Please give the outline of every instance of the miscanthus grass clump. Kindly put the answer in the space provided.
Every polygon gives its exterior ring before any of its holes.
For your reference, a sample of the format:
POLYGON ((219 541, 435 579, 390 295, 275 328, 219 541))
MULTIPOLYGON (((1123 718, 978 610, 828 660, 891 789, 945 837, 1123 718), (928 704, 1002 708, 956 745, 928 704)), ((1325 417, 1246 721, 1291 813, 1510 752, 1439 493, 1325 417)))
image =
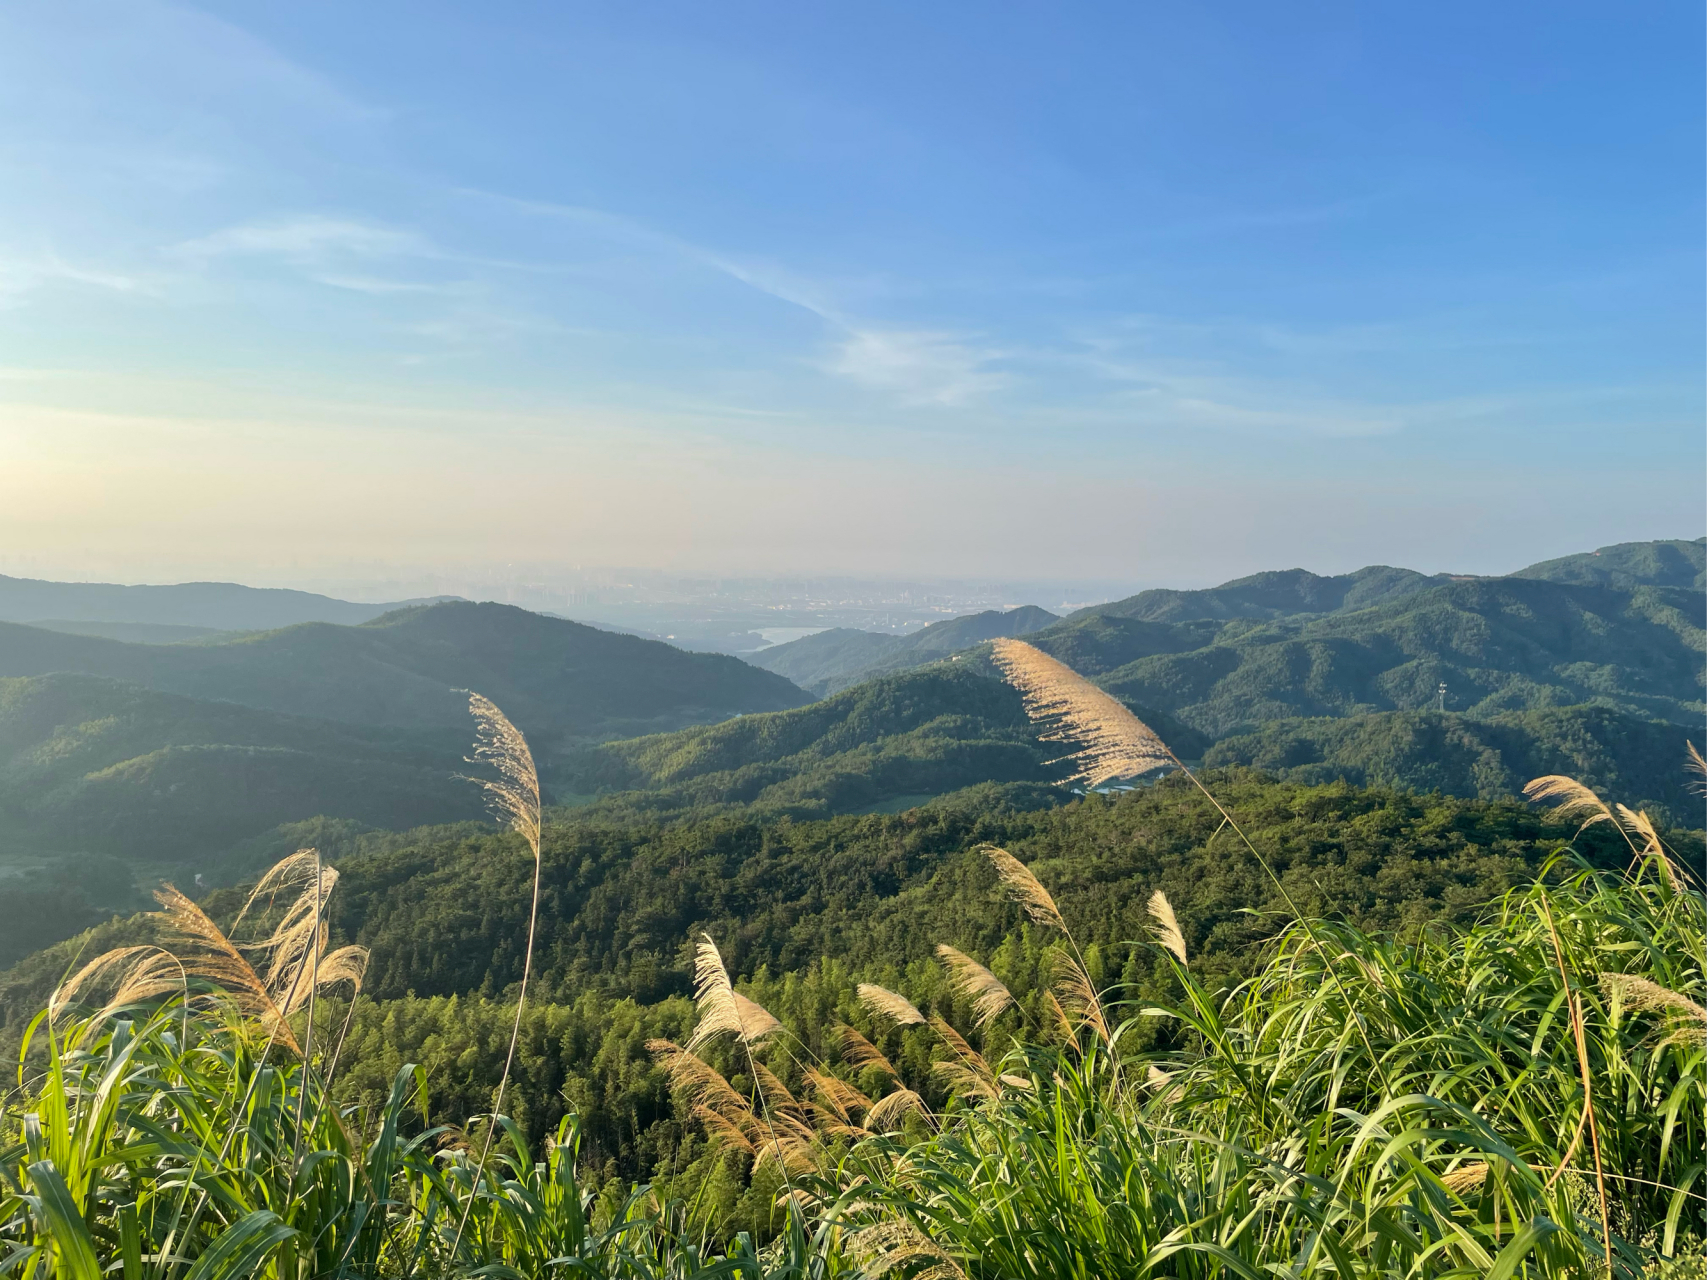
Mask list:
MULTIPOLYGON (((1538 1277, 1702 1275, 1707 1216, 1707 899, 1646 818, 1562 778, 1547 778, 1530 792, 1629 840, 1629 867, 1607 874, 1562 850, 1536 883, 1505 896, 1474 927, 1375 937, 1339 922, 1294 918, 1278 931, 1268 963, 1235 989, 1208 988, 1195 967, 1190 933, 1161 893, 1150 897, 1147 938, 1172 985, 1163 1000, 1098 987, 1073 935, 1073 913, 1017 857, 986 847, 1001 889, 1047 941, 1047 986, 1019 996, 975 954, 938 947, 958 1018, 923 1009, 903 991, 864 982, 849 997, 867 1030, 842 1026, 822 1059, 733 981, 714 938, 696 938, 697 1025, 680 1041, 648 1045, 704 1151, 692 1170, 659 1169, 654 1185, 593 1185, 581 1168, 574 1116, 536 1152, 501 1111, 507 1071, 487 1117, 436 1117, 425 1073, 405 1065, 382 1105, 359 1111, 332 1102, 348 1009, 316 994, 358 999, 365 955, 330 945, 324 921, 337 874, 307 852, 274 869, 227 930, 175 893, 163 895, 162 945, 104 956, 68 979, 30 1033, 46 1071, 24 1072, 0 1133, 0 1276, 208 1280, 218 1277, 992 1277, 1538 1277), (761 1243, 724 1227, 715 1181, 732 1175, 772 1207, 773 1233, 761 1243)), ((1181 764, 1131 712, 1033 649, 1003 641, 997 660, 1088 783, 1181 764)), ((538 791, 524 743, 493 706, 476 704, 496 801, 539 865, 538 791)))

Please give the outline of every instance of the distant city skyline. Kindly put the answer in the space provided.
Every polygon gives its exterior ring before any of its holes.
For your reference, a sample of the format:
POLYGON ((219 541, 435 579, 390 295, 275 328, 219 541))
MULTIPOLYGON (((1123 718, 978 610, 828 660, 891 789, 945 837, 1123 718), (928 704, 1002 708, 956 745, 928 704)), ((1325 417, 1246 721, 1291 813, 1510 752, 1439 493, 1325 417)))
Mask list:
POLYGON ((1699 5, 1174 6, 868 5, 843 10, 759 4, 236 5, 28 0, 0 14, 0 573, 135 582, 219 578, 272 586, 490 575, 507 565, 621 564, 663 574, 1093 581, 1200 586, 1275 567, 1339 573, 1371 563, 1485 574, 1618 541, 1697 536, 1704 530, 1703 15, 1699 5))

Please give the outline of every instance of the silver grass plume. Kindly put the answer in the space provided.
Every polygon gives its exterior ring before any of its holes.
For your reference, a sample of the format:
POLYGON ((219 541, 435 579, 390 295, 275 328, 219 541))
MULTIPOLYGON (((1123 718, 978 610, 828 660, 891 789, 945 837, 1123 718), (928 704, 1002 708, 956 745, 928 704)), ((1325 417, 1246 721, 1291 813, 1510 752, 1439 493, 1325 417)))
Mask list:
POLYGON ((946 944, 938 944, 936 953, 949 969, 953 986, 963 996, 973 1002, 975 1025, 981 1029, 1014 1003, 1010 990, 992 972, 959 950, 946 944))
POLYGON ((1588 815, 1578 831, 1600 822, 1615 822, 1614 815, 1605 803, 1590 789, 1576 780, 1564 775, 1547 775, 1532 780, 1523 787, 1523 795, 1534 804, 1556 799, 1564 801, 1552 811, 1562 818, 1584 812, 1588 815))
POLYGON ((1130 777, 1179 762, 1158 735, 1123 704, 1063 664, 1023 641, 1012 639, 994 640, 992 659, 1007 681, 1020 691, 1028 717, 1041 728, 1040 737, 1043 741, 1078 744, 1066 757, 1077 765, 1071 778, 1093 788, 1116 778, 1130 777))
MULTIPOLYGON (((488 1126, 477 1169, 483 1171, 492 1144, 519 1041, 532 965, 542 879, 542 830, 541 799, 535 763, 525 737, 492 701, 470 690, 468 707, 477 727, 473 752, 467 762, 489 766, 496 777, 464 777, 484 789, 489 807, 504 824, 524 837, 534 857, 534 874, 523 967, 512 1034, 493 1107, 493 1122, 488 1126)), ((475 1198, 467 1198, 451 1249, 453 1257, 459 1247, 475 1198)))
POLYGON ((1052 897, 1027 867, 1007 851, 987 844, 983 850, 995 869, 1001 883, 1015 902, 1019 904, 1034 922, 1054 928, 1064 933, 1069 932, 1052 897))
POLYGON ((1185 941, 1171 903, 1163 891, 1157 889, 1150 897, 1147 907, 1148 913, 1156 923, 1152 931, 1154 941, 1175 956, 1183 967, 1188 963, 1185 941))
POLYGON ((534 758, 524 736, 494 703, 478 693, 469 692, 469 709, 476 722, 474 753, 467 761, 489 766, 497 777, 465 777, 485 790, 488 805, 504 825, 524 836, 537 860, 541 853, 541 798, 534 758))
POLYGON ((889 1019, 899 1026, 924 1024, 926 1018, 912 1003, 899 994, 875 984, 862 983, 857 986, 858 1001, 873 1015, 889 1019))

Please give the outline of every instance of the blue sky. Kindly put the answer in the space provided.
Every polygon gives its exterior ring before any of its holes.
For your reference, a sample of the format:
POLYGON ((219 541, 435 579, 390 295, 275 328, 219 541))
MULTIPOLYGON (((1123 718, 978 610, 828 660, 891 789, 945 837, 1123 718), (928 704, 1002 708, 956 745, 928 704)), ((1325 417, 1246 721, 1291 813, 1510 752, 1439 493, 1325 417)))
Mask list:
POLYGON ((0 18, 0 539, 2 572, 305 579, 351 565, 562 561, 730 571, 843 571, 1208 581, 1282 564, 1339 570, 1374 561, 1488 572, 1622 538, 1699 535, 1703 528, 1703 21, 1699 5, 1395 5, 159 4, 13 3, 0 18))

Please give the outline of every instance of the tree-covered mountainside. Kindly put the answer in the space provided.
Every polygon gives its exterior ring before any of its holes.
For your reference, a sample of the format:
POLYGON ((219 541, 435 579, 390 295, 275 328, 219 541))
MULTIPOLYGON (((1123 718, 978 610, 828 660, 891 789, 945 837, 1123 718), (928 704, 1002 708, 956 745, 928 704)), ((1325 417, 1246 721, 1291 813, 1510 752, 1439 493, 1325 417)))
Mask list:
POLYGON ((1272 722, 1252 733, 1220 739, 1204 755, 1205 766, 1248 765, 1285 779, 1307 782, 1343 780, 1355 785, 1403 788, 1487 799, 1515 796, 1531 778, 1553 774, 1571 775, 1602 794, 1621 797, 1632 806, 1651 809, 1676 825, 1702 827, 1702 802, 1680 767, 1691 735, 1699 748, 1702 735, 1678 725, 1639 719, 1607 708, 1590 706, 1501 713, 1485 720, 1431 711, 1388 712, 1348 718, 1289 719, 1272 722))
POLYGON ((1581 553, 1537 563, 1521 570, 1511 576, 1630 590, 1640 586, 1680 587, 1700 591, 1707 587, 1707 537, 1691 541, 1669 540, 1615 544, 1587 553, 1581 553))
MULTIPOLYGON (((810 817, 906 804, 989 780, 1049 789, 1059 777, 1059 747, 1038 740, 1015 693, 969 657, 872 680, 805 708, 588 748, 565 768, 567 786, 582 794, 620 792, 622 804, 650 812, 683 811, 709 805, 751 805, 761 812, 810 817)), ((1688 729, 1595 705, 1499 713, 1490 722, 1433 710, 1374 713, 1354 717, 1280 720, 1216 741, 1155 707, 1132 706, 1182 758, 1212 764, 1247 764, 1313 783, 1332 779, 1471 797, 1516 796, 1528 779, 1548 773, 1566 773, 1643 804, 1659 806, 1684 825, 1701 825, 1681 771, 1688 729)))
POLYGON ((375 604, 351 602, 299 590, 251 587, 233 583, 201 582, 166 585, 129 585, 38 580, 0 576, 0 621, 29 622, 40 619, 197 627, 212 630, 269 630, 313 621, 357 625, 393 611, 432 601, 414 600, 375 604))
MULTIPOLYGON (((748 716, 707 727, 600 745, 584 752, 568 774, 577 790, 633 792, 624 802, 653 810, 690 809, 707 805, 751 805, 763 812, 818 816, 902 803, 918 804, 929 797, 986 782, 1050 785, 1062 775, 1048 763, 1060 755, 1059 749, 1039 742, 1016 691, 967 662, 949 660, 896 675, 875 678, 812 705, 787 712, 748 716)), ((1196 757, 1209 741, 1165 714, 1140 708, 1183 754, 1196 757)))
MULTIPOLYGON (((1703 594, 1681 588, 1641 587, 1631 592, 1512 578, 1451 582, 1371 608, 1322 616, 1227 624, 1212 644, 1191 651, 1144 657, 1107 671, 1098 682, 1121 698, 1166 710, 1216 738, 1274 719, 1422 708, 1434 703, 1444 682, 1447 708, 1485 717, 1503 711, 1594 702, 1649 718, 1694 725, 1703 717, 1703 594)), ((1049 652, 1052 636, 1045 630, 1032 641, 1049 652)))
POLYGON ((1386 566, 1369 566, 1349 574, 1323 577, 1302 569, 1263 572, 1212 588, 1197 590, 1152 589, 1116 602, 1092 606, 1070 616, 1076 618, 1092 614, 1154 622, 1224 621, 1234 619, 1269 618, 1360 609, 1394 601, 1452 579, 1445 575, 1428 576, 1411 570, 1386 566))
POLYGON ((919 666, 994 638, 1027 636, 1057 621, 1057 616, 1034 605, 1006 611, 991 610, 934 623, 909 636, 903 637, 839 627, 749 655, 749 662, 782 675, 818 696, 827 696, 873 676, 919 666))
POLYGON ((1320 576, 1301 569, 1262 573, 1204 590, 1151 590, 1051 621, 1043 611, 986 614, 936 625, 906 640, 843 629, 808 637, 753 658, 821 696, 872 676, 914 667, 1000 634, 1021 635, 1082 673, 1118 679, 1137 702, 1169 710, 1214 737, 1280 717, 1355 714, 1432 705, 1442 679, 1449 684, 1447 708, 1478 713, 1595 701, 1652 717, 1688 723, 1702 715, 1704 540, 1623 544, 1532 566, 1506 578, 1452 577, 1376 565, 1339 576, 1320 576))
POLYGON ((456 602, 401 610, 357 627, 313 623, 211 643, 167 646, 129 644, 0 623, 0 677, 67 672, 108 676, 162 691, 356 725, 463 732, 467 724, 465 689, 476 689, 499 701, 547 754, 563 741, 633 734, 799 705, 807 696, 782 678, 723 655, 700 654, 503 605, 456 602))
MULTIPOLYGON (((976 957, 1020 994, 1043 985, 1046 941, 1002 895, 977 845, 988 840, 1014 852, 1045 882, 1074 929, 1093 979, 1139 998, 1165 980, 1165 966, 1145 938, 1149 893, 1162 888, 1177 910, 1196 973, 1211 987, 1249 973, 1284 920, 1287 906, 1402 936, 1435 919, 1468 920, 1503 890, 1525 881, 1575 829, 1521 804, 1269 781, 1248 771, 1220 771, 1206 778, 1280 876, 1284 894, 1235 842, 1216 811, 1181 778, 1110 797, 1094 795, 1049 808, 1015 808, 999 787, 981 787, 902 814, 781 822, 749 812, 665 821, 594 809, 560 814, 546 831, 534 1008, 517 1065, 515 1112, 536 1135, 576 1103, 599 1156, 630 1177, 643 1175, 679 1141, 666 1083, 644 1048, 651 1035, 680 1036, 688 1021, 693 939, 708 932, 749 993, 790 1024, 814 1052, 829 1052, 832 1022, 870 1023, 852 1004, 853 984, 864 979, 904 991, 922 1007, 969 1027, 968 1008, 933 955, 946 942, 976 957)), ((354 1031, 352 1091, 383 1090, 402 1061, 428 1063, 440 1115, 477 1112, 500 1070, 507 1024, 495 1000, 519 979, 533 860, 516 836, 465 829, 356 839, 332 907, 336 937, 372 947, 365 1006, 354 1031)), ((0 1041, 10 1046, 74 956, 147 937, 142 921, 126 921, 36 955, 0 974, 0 1041)), ((1629 857, 1615 833, 1591 828, 1581 847, 1611 865, 1629 857)), ((241 898, 227 890, 206 902, 217 918, 230 918, 241 898)), ((1685 835, 1685 853, 1699 857, 1699 840, 1685 835)))
POLYGON ((62 674, 0 680, 0 825, 11 848, 50 854, 92 853, 184 862, 214 854, 281 824, 326 815, 393 830, 480 816, 476 789, 453 781, 463 754, 463 734, 409 737, 150 690, 100 677, 62 674))

